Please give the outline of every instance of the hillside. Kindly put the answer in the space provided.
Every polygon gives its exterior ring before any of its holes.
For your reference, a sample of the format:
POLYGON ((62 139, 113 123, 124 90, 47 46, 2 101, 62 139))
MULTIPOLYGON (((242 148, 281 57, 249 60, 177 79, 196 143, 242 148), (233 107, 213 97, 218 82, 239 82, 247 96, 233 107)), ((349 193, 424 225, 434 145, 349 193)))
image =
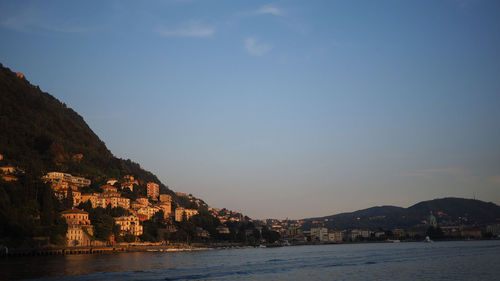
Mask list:
POLYGON ((106 146, 90 128, 79 114, 49 94, 41 91, 39 87, 32 85, 25 77, 19 77, 14 73, 0 64, 0 132, 0 152, 4 157, 3 165, 18 166, 35 175, 39 176, 51 171, 61 171, 91 179, 94 187, 104 184, 106 179, 113 178, 119 179, 128 174, 132 174, 144 182, 159 182, 162 192, 171 194, 178 201, 182 201, 153 174, 141 168, 139 164, 115 157, 106 146), (74 156, 80 154, 83 158, 75 160, 74 156))
POLYGON ((399 227, 404 228, 418 225, 428 218, 431 210, 436 217, 440 225, 454 225, 458 224, 475 225, 482 225, 500 221, 500 206, 493 203, 484 202, 479 200, 456 198, 443 198, 420 202, 407 208, 392 206, 386 206, 374 207, 353 212, 345 213, 322 217, 305 219, 304 229, 313 225, 313 221, 322 221, 322 225, 329 228, 336 229, 355 229, 355 228, 375 230, 379 228, 386 229, 391 229, 399 227))
MULTIPOLYGON (((173 206, 193 207, 193 203, 184 196, 178 196, 158 179, 155 175, 141 168, 139 164, 115 157, 106 146, 90 128, 81 116, 51 95, 40 90, 39 86, 34 86, 21 74, 17 74, 0 64, 0 156, 0 166, 5 168, 12 167, 18 168, 24 172, 15 174, 16 181, 0 178, 0 245, 25 246, 30 247, 48 239, 51 244, 63 244, 66 231, 66 222, 59 216, 60 212, 71 207, 72 203, 70 199, 61 201, 56 198, 50 186, 41 180, 41 176, 48 172, 57 171, 87 178, 93 182, 82 191, 89 193, 102 191, 100 187, 110 178, 121 179, 126 175, 133 175, 138 181, 139 185, 133 191, 121 192, 127 198, 133 200, 139 196, 146 196, 146 182, 157 182, 161 193, 171 194, 173 206)), ((100 226, 98 220, 96 229, 99 231, 108 227, 108 238, 114 221, 108 216, 108 221, 100 226)))

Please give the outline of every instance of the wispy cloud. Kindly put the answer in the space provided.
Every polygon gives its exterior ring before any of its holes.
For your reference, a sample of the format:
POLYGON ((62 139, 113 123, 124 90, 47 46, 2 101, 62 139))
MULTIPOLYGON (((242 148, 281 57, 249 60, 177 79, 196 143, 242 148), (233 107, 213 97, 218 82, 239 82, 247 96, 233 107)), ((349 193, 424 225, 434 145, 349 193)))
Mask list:
POLYGON ((179 37, 197 37, 201 38, 206 37, 210 37, 214 35, 216 31, 216 27, 205 25, 203 25, 198 22, 189 22, 179 27, 175 28, 162 27, 158 29, 158 33, 163 36, 167 36, 168 37, 172 36, 179 37))
POLYGON ((256 56, 261 56, 269 52, 273 47, 272 45, 263 43, 260 43, 258 39, 253 37, 248 37, 250 38, 245 39, 244 44, 246 51, 250 54, 256 56))
POLYGON ((268 14, 276 16, 280 16, 284 14, 283 10, 271 5, 265 5, 256 11, 257 14, 268 14))

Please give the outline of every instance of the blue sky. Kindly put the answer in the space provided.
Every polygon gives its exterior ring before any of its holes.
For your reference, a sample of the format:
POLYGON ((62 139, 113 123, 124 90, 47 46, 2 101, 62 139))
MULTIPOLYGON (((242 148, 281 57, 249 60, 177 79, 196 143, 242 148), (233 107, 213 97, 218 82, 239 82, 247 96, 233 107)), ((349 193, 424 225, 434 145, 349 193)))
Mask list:
POLYGON ((173 1, 87 1, 83 4, 64 1, 1 1, 0 6, 0 62, 14 71, 23 72, 29 80, 79 112, 116 156, 134 160, 153 172, 172 189, 193 194, 215 207, 237 210, 256 218, 300 218, 326 215, 378 205, 408 206, 418 201, 449 196, 475 198, 500 204, 500 2, 472 0, 412 1, 173 1))

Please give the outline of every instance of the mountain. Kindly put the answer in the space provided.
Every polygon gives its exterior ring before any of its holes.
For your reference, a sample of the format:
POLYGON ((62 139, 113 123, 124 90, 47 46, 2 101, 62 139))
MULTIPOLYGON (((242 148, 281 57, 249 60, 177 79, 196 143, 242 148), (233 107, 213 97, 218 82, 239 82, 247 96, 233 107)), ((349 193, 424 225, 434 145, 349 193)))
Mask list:
POLYGON ((133 175, 140 184, 129 192, 122 192, 122 195, 132 200, 138 197, 146 195, 146 182, 158 183, 162 194, 166 193, 172 196, 172 206, 194 207, 193 197, 189 199, 185 196, 178 196, 158 179, 154 174, 141 168, 139 164, 115 157, 79 114, 52 96, 31 83, 20 73, 15 73, 0 64, 0 165, 3 169, 18 168, 21 173, 14 174, 17 180, 7 180, 4 174, 0 179, 0 245, 31 246, 38 244, 37 239, 49 236, 51 244, 61 244, 66 234, 66 223, 59 215, 61 211, 68 208, 65 201, 61 202, 56 198, 49 185, 42 182, 41 176, 48 172, 57 171, 87 178, 93 183, 82 191, 88 193, 102 191, 100 187, 110 178, 121 179, 126 175, 133 175))
POLYGON ((21 74, 17 74, 0 64, 0 132, 0 154, 3 154, 3 165, 10 165, 20 167, 34 174, 39 175, 52 171, 61 171, 91 179, 94 187, 104 184, 107 179, 112 178, 121 179, 124 175, 131 174, 146 182, 155 182, 160 184, 160 190, 173 196, 174 200, 182 201, 153 174, 141 168, 139 164, 115 157, 106 146, 90 128, 79 114, 49 94, 41 91, 39 87, 33 85, 21 74))
POLYGON ((304 229, 319 224, 332 229, 366 229, 375 230, 380 228, 384 229, 403 228, 415 226, 423 223, 429 217, 431 210, 438 221, 439 225, 455 225, 459 224, 476 225, 482 225, 490 223, 500 222, 500 206, 490 202, 486 202, 478 200, 458 198, 443 198, 420 202, 410 207, 406 208, 391 206, 379 206, 348 213, 343 213, 324 217, 304 219, 304 229))

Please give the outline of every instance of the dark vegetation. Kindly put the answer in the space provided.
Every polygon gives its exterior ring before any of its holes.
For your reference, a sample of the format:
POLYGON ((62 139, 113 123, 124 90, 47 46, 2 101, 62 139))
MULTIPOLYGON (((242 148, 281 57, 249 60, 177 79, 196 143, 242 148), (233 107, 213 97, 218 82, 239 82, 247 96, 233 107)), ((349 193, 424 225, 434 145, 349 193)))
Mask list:
POLYGON ((27 173, 24 175, 19 175, 19 181, 7 182, 0 179, 0 245, 8 245, 18 247, 32 247, 48 243, 55 244, 60 244, 64 243, 67 227, 65 220, 58 215, 63 209, 62 203, 54 196, 52 191, 48 185, 41 182, 39 178, 27 173))

